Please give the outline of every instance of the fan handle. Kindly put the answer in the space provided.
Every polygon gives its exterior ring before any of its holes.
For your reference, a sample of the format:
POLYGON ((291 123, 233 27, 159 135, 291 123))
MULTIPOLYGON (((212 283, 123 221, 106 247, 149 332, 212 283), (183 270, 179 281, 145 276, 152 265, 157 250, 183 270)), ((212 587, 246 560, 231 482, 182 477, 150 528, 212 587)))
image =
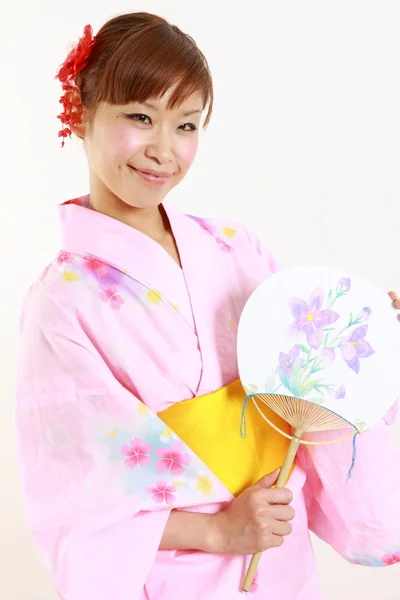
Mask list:
MULTIPOLYGON (((298 450, 303 432, 300 430, 296 430, 292 438, 282 467, 275 487, 277 488, 281 488, 285 487, 288 481, 293 464, 298 450)), ((255 573, 262 555, 262 551, 253 555, 246 575, 242 589, 247 592, 249 591, 254 579, 255 573)))

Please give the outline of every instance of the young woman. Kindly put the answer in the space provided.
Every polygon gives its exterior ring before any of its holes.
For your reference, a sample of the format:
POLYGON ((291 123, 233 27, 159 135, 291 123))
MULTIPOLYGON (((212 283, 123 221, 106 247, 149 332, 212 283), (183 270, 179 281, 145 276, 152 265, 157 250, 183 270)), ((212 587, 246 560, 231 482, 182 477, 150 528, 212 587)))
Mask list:
POLYGON ((167 193, 185 177, 196 155, 201 117, 207 109, 204 126, 210 121, 213 97, 212 82, 205 58, 190 37, 161 18, 142 12, 113 18, 93 37, 90 25, 57 73, 63 86, 61 138, 74 134, 83 140, 89 166, 90 194, 61 204, 62 250, 26 295, 21 322, 22 333, 17 391, 17 424, 22 477, 31 531, 48 567, 60 598, 67 600, 184 600, 241 598, 243 578, 252 553, 265 551, 250 592, 255 599, 318 600, 321 596, 309 535, 310 528, 352 563, 384 566, 400 560, 400 470, 385 471, 384 465, 400 463, 387 431, 394 413, 360 440, 356 467, 351 483, 345 484, 352 442, 300 451, 288 489, 273 489, 287 442, 271 433, 264 443, 258 467, 245 456, 234 464, 219 459, 229 449, 238 424, 225 418, 228 398, 243 401, 236 363, 236 332, 242 309, 254 288, 278 268, 272 255, 249 230, 237 223, 181 214, 166 202, 167 193))

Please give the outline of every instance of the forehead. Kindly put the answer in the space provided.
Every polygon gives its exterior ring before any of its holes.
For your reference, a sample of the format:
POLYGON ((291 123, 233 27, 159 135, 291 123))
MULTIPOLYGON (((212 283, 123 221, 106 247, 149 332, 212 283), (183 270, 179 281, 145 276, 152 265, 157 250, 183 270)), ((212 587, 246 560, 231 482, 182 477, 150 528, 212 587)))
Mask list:
MULTIPOLYGON (((199 91, 192 94, 172 109, 172 112, 176 112, 180 113, 190 111, 203 111, 203 94, 199 91)), ((143 103, 145 105, 150 108, 154 110, 162 110, 167 111, 169 102, 173 92, 169 91, 160 98, 150 98, 143 103)))
POLYGON ((122 105, 114 105, 104 102, 103 101, 99 107, 100 111, 104 114, 110 111, 120 110, 122 109, 126 112, 131 111, 139 106, 155 113, 167 113, 185 116, 190 115, 194 117, 196 116, 200 116, 204 109, 203 105, 204 99, 202 91, 197 91, 193 93, 179 104, 172 109, 168 109, 168 104, 172 95, 174 92, 174 87, 158 98, 149 98, 140 102, 135 101, 122 105))

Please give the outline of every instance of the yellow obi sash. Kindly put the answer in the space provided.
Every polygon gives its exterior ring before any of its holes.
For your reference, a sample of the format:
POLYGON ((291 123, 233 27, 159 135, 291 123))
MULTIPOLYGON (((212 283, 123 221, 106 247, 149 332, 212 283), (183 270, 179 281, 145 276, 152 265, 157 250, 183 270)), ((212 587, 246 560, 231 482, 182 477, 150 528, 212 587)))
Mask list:
MULTIPOLYGON (((251 400, 247 404, 245 412, 247 434, 245 438, 241 437, 240 428, 243 404, 246 394, 239 379, 211 393, 177 403, 157 414, 206 465, 235 497, 246 488, 254 484, 263 476, 282 466, 290 441, 276 431, 262 418, 251 400)), ((289 424, 262 403, 262 411, 272 423, 290 435, 291 431, 289 424)))

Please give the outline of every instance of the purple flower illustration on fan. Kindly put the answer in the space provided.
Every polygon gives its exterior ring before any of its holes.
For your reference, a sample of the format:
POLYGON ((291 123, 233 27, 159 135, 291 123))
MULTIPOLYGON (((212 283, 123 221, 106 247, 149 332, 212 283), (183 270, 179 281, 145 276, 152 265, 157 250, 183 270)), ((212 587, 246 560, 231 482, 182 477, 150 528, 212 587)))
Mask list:
POLYGON ((368 329, 368 325, 363 325, 350 332, 342 342, 340 346, 343 358, 347 364, 354 372, 358 374, 360 369, 360 358, 366 358, 370 356, 375 352, 371 345, 364 339, 368 329))
POLYGON ((343 399, 346 395, 346 391, 343 385, 342 385, 336 390, 335 395, 336 399, 343 399))
POLYGON ((341 292, 343 293, 347 293, 350 291, 351 287, 351 282, 349 278, 343 278, 339 281, 339 285, 341 285, 341 292))
POLYGON ((348 295, 352 288, 351 278, 343 277, 334 288, 329 290, 325 298, 324 290, 320 287, 314 290, 307 301, 297 298, 289 298, 289 310, 294 319, 289 328, 289 336, 303 334, 307 340, 302 343, 297 343, 288 350, 279 352, 279 364, 273 375, 278 375, 280 383, 272 385, 273 393, 277 393, 280 389, 287 390, 296 397, 308 399, 320 405, 328 398, 340 401, 347 397, 346 389, 342 382, 327 381, 326 371, 330 369, 340 355, 348 366, 357 375, 360 370, 360 359, 370 357, 375 351, 365 339, 368 329, 367 323, 371 314, 371 309, 367 306, 362 308, 358 314, 350 313, 348 320, 342 320, 342 325, 332 325, 342 317, 332 309, 333 305, 339 302, 342 297, 348 295))
POLYGON ((291 312, 296 321, 290 325, 290 335, 305 332, 308 345, 313 349, 318 350, 322 344, 324 333, 324 329, 335 322, 340 317, 337 313, 329 309, 322 309, 322 305, 324 300, 324 293, 322 288, 317 288, 311 295, 308 304, 303 300, 295 298, 290 299, 289 304, 291 312))
POLYGON ((329 366, 336 360, 335 351, 333 348, 324 348, 321 353, 321 355, 323 359, 324 367, 329 366))
POLYGON ((367 321, 371 313, 371 309, 368 307, 364 307, 361 312, 360 317, 360 321, 367 321))
POLYGON ((289 376, 293 367, 295 359, 299 356, 300 358, 300 366, 303 366, 304 362, 305 362, 303 358, 300 357, 300 350, 296 345, 290 349, 288 353, 280 352, 279 356, 279 360, 280 366, 284 373, 289 376))

